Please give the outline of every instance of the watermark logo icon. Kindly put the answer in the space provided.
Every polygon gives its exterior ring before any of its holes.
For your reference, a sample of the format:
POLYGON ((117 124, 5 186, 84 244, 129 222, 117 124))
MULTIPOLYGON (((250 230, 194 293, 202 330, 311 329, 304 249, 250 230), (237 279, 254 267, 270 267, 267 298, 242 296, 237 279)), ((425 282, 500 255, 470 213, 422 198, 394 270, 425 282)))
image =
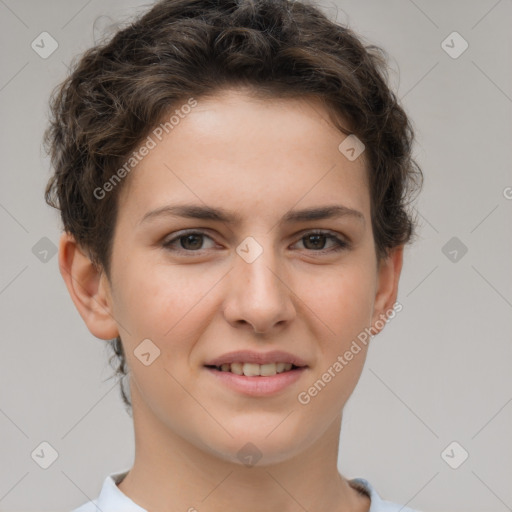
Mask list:
POLYGON ((262 456, 262 452, 252 443, 248 442, 237 452, 237 458, 247 467, 252 467, 260 460, 262 456))
POLYGON ((457 59, 466 51, 469 46, 468 42, 457 32, 455 31, 450 34, 442 41, 441 46, 444 51, 453 59, 457 59))
POLYGON ((467 459, 469 457, 469 453, 456 441, 452 441, 441 453, 441 458, 453 469, 458 469, 467 459))
POLYGON ((248 263, 252 263, 262 254, 263 250, 262 246, 252 237, 250 236, 244 239, 238 246, 236 249, 237 254, 248 263))
POLYGON ((46 263, 51 260, 58 250, 56 246, 50 239, 46 237, 42 237, 32 248, 32 252, 42 263, 46 263))
POLYGON ((43 31, 32 41, 31 46, 34 51, 43 59, 47 59, 57 50, 58 46, 58 42, 47 32, 43 31))
POLYGON ((458 263, 465 255, 468 251, 467 247, 459 238, 454 236, 444 245, 441 249, 443 253, 448 259, 454 263, 458 263))
POLYGON ((149 339, 144 339, 136 348, 134 351, 134 354, 145 366, 149 366, 160 356, 161 352, 157 345, 149 339))
POLYGON ((53 447, 49 442, 43 441, 33 450, 31 454, 31 458, 43 469, 48 469, 57 459, 59 455, 57 451, 53 447))
POLYGON ((364 152, 365 146, 363 142, 355 135, 351 134, 342 141, 338 147, 338 150, 350 161, 354 161, 364 152))

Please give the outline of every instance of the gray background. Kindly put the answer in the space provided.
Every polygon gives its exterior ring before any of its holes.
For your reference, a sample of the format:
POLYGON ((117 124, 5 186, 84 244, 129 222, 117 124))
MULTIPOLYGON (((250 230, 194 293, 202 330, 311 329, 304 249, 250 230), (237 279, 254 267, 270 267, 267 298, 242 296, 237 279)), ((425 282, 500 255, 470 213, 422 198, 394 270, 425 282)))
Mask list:
MULTIPOLYGON (((417 135, 415 154, 425 173, 425 187, 416 205, 421 221, 418 242, 408 248, 398 298, 404 309, 373 342, 360 384, 345 409, 339 467, 344 476, 367 478, 384 498, 429 512, 483 511, 498 512, 512 509, 512 379, 511 364, 512 274, 511 269, 512 157, 512 0, 452 1, 400 0, 321 0, 326 11, 390 53, 391 83, 413 120, 417 135), (456 30, 470 45, 458 58, 452 58, 441 45, 456 30), (444 458, 441 453, 455 440, 461 446, 444 458), (462 448, 470 455, 457 470, 449 466, 459 462, 462 448)), ((109 20, 124 20, 145 8, 141 1, 59 0, 33 1, 0 0, 0 34, 2 62, 0 81, 1 128, 0 221, 2 237, 0 292, 2 335, 0 373, 0 511, 66 511, 97 495, 106 474, 131 467, 134 451, 131 419, 122 406, 104 342, 90 335, 70 299, 57 267, 57 257, 43 250, 58 244, 60 223, 57 214, 42 201, 50 166, 41 146, 50 90, 64 77, 71 58, 91 46, 109 20), (58 459, 45 471, 30 456, 44 440, 58 452, 58 459), (30 45, 45 30, 58 42, 58 50, 43 60, 30 45)), ((460 41, 448 39, 453 52, 461 48, 460 41)))

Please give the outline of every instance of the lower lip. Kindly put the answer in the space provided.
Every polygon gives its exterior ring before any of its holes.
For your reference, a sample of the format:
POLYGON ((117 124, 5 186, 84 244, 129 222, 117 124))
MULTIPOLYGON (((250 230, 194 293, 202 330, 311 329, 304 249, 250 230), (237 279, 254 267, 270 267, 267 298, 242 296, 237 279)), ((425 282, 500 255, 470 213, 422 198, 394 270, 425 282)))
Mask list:
POLYGON ((215 369, 206 367, 207 370, 227 386, 236 391, 252 396, 268 396, 280 392, 297 381, 302 375, 306 367, 299 368, 271 376, 262 376, 248 377, 243 375, 239 375, 229 372, 220 371, 215 369))

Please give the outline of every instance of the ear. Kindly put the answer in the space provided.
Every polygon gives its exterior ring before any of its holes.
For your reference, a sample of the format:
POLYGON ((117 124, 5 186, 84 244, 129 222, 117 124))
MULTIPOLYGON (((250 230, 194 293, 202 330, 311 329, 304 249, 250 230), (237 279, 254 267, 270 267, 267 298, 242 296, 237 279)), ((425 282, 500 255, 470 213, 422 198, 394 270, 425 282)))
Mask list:
POLYGON ((386 258, 382 259, 379 264, 378 276, 372 321, 371 333, 375 335, 379 333, 385 326, 385 322, 396 301, 398 290, 398 285, 403 263, 403 252, 404 246, 402 245, 390 250, 386 258))
POLYGON ((79 246, 71 234, 64 232, 60 238, 59 249, 59 268, 70 295, 78 311, 91 333, 98 338, 106 340, 116 338, 119 333, 116 322, 112 315, 112 303, 109 282, 104 272, 93 264, 91 260, 79 246))

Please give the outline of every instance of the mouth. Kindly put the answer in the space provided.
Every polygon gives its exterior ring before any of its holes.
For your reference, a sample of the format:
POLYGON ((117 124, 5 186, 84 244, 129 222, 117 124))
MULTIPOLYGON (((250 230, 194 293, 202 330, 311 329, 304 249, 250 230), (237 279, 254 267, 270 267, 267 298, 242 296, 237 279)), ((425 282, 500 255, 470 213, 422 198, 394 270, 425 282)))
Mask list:
POLYGON ((216 365, 205 365, 205 367, 220 372, 228 372, 236 375, 248 377, 269 377, 293 371, 303 368, 305 366, 298 366, 292 363, 279 362, 262 364, 243 362, 234 362, 232 363, 224 363, 218 366, 216 365))
POLYGON ((297 356, 281 351, 275 351, 263 354, 249 351, 239 351, 229 353, 212 360, 208 361, 204 365, 205 370, 213 377, 212 386, 218 385, 239 395, 262 398, 279 396, 280 394, 292 389, 309 368, 305 361, 297 356))
POLYGON ((243 395, 253 397, 266 397, 275 396, 288 390, 304 375, 309 367, 304 359, 294 354, 280 350, 276 350, 264 353, 250 350, 238 350, 221 355, 204 362, 204 367, 208 374, 213 377, 212 385, 217 385, 243 395))

